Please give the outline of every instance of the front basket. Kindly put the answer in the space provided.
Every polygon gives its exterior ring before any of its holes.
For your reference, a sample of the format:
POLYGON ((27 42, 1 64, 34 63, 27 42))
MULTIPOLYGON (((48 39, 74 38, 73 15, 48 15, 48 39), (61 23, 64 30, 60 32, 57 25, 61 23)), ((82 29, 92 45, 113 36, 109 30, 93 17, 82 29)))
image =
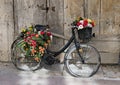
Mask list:
POLYGON ((82 43, 83 42, 89 42, 91 40, 92 36, 92 28, 88 27, 78 30, 78 36, 82 43))

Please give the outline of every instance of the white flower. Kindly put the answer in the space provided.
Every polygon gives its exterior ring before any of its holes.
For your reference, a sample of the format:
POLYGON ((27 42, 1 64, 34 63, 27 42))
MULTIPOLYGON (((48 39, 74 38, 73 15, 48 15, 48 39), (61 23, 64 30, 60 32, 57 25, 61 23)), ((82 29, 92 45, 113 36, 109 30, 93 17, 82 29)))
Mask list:
POLYGON ((25 58, 25 55, 23 54, 21 54, 21 58, 25 58))
POLYGON ((53 36, 51 34, 50 38, 51 42, 53 40, 53 36))
POLYGON ((92 26, 89 22, 88 27, 92 27, 92 26))
POLYGON ((39 36, 41 33, 41 31, 38 31, 39 36))
POLYGON ((83 20, 78 21, 82 24, 83 24, 83 20))
POLYGON ((78 28, 78 30, 83 29, 83 25, 79 25, 78 28))

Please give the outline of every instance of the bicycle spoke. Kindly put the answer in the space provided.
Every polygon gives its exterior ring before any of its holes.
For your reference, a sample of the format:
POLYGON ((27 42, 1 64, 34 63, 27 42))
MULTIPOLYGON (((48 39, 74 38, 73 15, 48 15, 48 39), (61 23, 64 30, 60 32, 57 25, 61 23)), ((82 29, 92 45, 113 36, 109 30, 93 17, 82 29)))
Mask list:
POLYGON ((81 47, 79 51, 85 62, 86 63, 82 63, 80 59, 80 57, 77 52, 76 49, 76 47, 75 46, 71 47, 73 49, 69 49, 68 54, 67 52, 66 56, 67 54, 66 59, 65 63, 66 61, 65 65, 66 63, 66 68, 67 68, 69 73, 74 76, 84 77, 88 77, 94 75, 97 71, 100 65, 100 61, 99 58, 100 60, 100 55, 98 53, 96 49, 91 46, 87 45, 80 45, 80 47, 81 47))
POLYGON ((20 43, 23 43, 23 41, 21 38, 20 40, 16 40, 16 42, 15 42, 11 51, 12 51, 12 57, 11 57, 13 64, 15 64, 16 67, 21 70, 37 70, 40 66, 40 62, 41 61, 37 62, 33 59, 33 56, 26 56, 26 52, 22 47, 18 47, 22 44, 20 43))

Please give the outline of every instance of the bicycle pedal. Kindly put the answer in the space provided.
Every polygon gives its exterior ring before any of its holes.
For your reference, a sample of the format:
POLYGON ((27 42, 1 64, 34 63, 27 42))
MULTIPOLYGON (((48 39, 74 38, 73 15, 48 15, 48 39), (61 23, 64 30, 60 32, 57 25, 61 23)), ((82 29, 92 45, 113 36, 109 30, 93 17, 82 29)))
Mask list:
POLYGON ((60 60, 56 59, 54 64, 56 64, 60 63, 60 60))

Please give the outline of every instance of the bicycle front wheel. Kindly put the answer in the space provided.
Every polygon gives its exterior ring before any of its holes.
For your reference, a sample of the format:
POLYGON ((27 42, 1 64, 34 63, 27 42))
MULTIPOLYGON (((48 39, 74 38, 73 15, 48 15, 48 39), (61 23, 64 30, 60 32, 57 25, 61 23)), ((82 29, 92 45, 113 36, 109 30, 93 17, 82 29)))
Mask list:
POLYGON ((20 70, 28 71, 32 70, 33 71, 38 69, 39 67, 40 69, 40 65, 41 61, 38 62, 33 59, 33 56, 26 56, 26 52, 21 46, 23 43, 23 39, 16 39, 13 43, 11 47, 11 59, 16 68, 20 70))
POLYGON ((101 62, 100 55, 96 48, 93 47, 93 46, 85 44, 81 44, 79 50, 80 54, 84 61, 84 63, 81 62, 80 56, 79 56, 77 51, 75 45, 71 46, 70 49, 69 48, 65 56, 65 65, 69 74, 73 75, 71 76, 80 77, 89 77, 95 74, 98 70, 100 66, 101 62))

